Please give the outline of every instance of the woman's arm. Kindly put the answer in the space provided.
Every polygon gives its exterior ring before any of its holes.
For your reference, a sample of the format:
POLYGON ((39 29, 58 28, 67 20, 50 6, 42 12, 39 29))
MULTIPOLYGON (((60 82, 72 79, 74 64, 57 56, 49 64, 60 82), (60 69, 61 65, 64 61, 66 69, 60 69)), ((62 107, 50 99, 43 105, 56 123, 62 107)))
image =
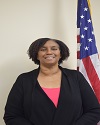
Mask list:
POLYGON ((29 120, 25 118, 23 106, 23 102, 24 96, 23 87, 22 78, 19 76, 16 81, 11 90, 9 94, 5 108, 4 120, 6 124, 7 125, 33 125, 29 120))
POLYGON ((76 125, 96 125, 97 123, 98 121, 99 123, 100 117, 100 105, 92 89, 89 84, 86 80, 81 73, 78 73, 78 79, 80 80, 78 80, 80 88, 80 91, 82 100, 83 108, 83 114, 79 119, 78 121, 77 119, 76 125))

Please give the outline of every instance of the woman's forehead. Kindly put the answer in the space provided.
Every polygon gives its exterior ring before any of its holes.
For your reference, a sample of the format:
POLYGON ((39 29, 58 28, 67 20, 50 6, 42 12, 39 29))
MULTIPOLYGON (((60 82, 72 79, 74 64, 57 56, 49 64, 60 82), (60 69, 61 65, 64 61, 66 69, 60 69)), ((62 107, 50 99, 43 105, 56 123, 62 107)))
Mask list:
POLYGON ((48 40, 43 46, 43 47, 50 46, 54 46, 57 47, 55 46, 59 47, 59 44, 52 40, 48 40))

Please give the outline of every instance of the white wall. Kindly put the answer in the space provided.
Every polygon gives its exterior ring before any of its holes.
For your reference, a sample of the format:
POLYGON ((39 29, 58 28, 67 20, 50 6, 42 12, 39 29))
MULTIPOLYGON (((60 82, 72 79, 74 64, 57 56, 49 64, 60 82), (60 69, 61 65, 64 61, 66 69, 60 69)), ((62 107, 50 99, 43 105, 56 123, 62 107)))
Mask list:
MULTIPOLYGON (((76 37, 77 34, 76 23, 77 1, 78 0, 0 0, 0 125, 4 125, 3 119, 2 119, 4 112, 4 108, 8 94, 10 90, 18 75, 23 72, 29 71, 37 67, 38 66, 34 65, 32 61, 28 59, 27 51, 30 44, 35 40, 41 37, 48 37, 60 39, 66 43, 70 49, 70 53, 71 53, 70 57, 67 62, 64 62, 63 66, 65 67, 72 68, 76 69, 77 60, 76 59, 76 50, 77 46, 76 37)), ((100 21, 100 13, 99 15, 100 7, 100 0, 91 0, 92 13, 92 17, 93 21, 95 35, 99 52, 100 54, 100 37, 99 33, 100 27, 99 23, 100 21)))

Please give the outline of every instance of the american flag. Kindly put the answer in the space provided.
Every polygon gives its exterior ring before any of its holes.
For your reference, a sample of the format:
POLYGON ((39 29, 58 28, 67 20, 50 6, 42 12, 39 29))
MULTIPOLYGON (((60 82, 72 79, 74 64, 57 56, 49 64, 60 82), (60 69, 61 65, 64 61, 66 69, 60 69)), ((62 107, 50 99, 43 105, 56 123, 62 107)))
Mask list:
POLYGON ((100 62, 97 49, 96 44, 93 28, 92 21, 91 17, 90 8, 89 4, 87 0, 78 0, 77 17, 77 32, 78 30, 77 35, 77 68, 85 77, 91 86, 94 91, 97 98, 100 104, 100 62))

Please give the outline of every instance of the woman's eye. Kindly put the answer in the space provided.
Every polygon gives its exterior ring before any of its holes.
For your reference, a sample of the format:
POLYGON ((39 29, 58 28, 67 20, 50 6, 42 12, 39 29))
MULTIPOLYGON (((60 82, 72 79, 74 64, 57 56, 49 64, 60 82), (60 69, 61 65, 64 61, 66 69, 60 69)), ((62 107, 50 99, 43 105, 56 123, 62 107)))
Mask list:
POLYGON ((57 48, 52 48, 52 50, 57 50, 57 48))
POLYGON ((47 51, 45 50, 47 49, 44 48, 40 49, 40 51, 47 51))
MULTIPOLYGON (((40 51, 47 51, 49 49, 45 48, 41 48, 40 51)), ((55 51, 59 49, 57 48, 51 48, 51 51, 55 51)))

